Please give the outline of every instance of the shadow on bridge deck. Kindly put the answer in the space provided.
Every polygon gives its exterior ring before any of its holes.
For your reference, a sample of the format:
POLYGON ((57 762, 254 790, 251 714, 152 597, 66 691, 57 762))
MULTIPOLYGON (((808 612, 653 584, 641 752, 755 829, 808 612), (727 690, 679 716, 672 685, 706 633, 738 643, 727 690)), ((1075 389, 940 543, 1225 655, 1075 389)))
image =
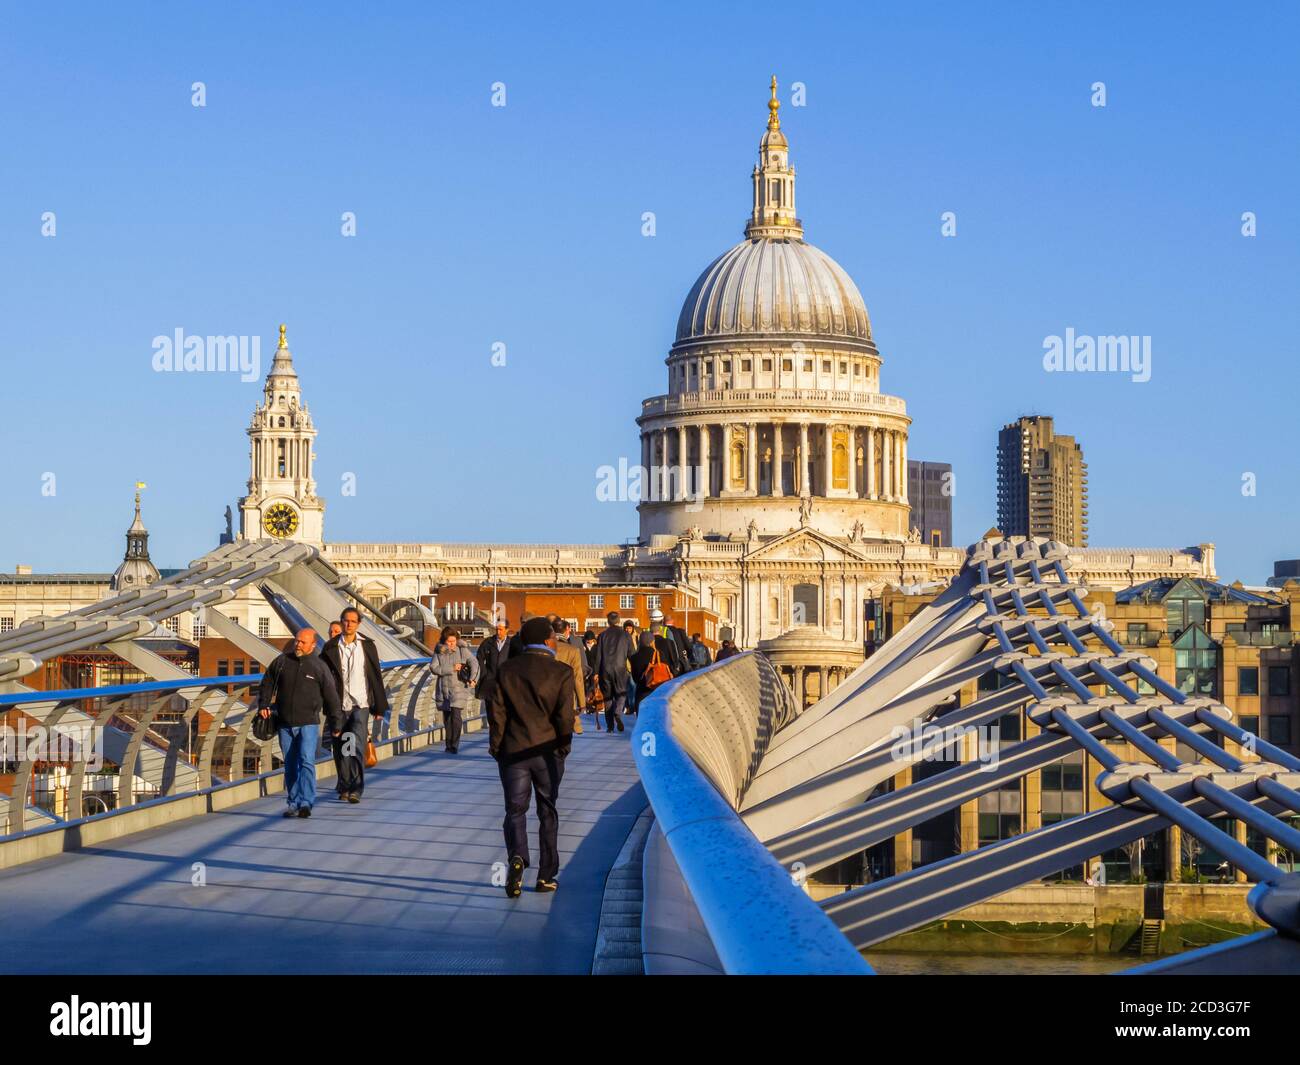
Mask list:
MULTIPOLYGON (((510 901, 491 881, 493 863, 503 861, 501 789, 484 733, 466 735, 457 757, 432 749, 387 760, 368 774, 365 800, 359 805, 337 803, 329 780, 310 820, 284 819, 279 795, 161 829, 0 873, 0 971, 8 973, 589 973, 606 877, 645 802, 626 735, 588 732, 576 738, 560 793, 561 889, 552 896, 532 892, 533 870, 527 872, 523 897, 510 901), (205 865, 206 886, 194 886, 194 862, 205 865)), ((530 810, 530 844, 536 864, 536 822, 530 810)))

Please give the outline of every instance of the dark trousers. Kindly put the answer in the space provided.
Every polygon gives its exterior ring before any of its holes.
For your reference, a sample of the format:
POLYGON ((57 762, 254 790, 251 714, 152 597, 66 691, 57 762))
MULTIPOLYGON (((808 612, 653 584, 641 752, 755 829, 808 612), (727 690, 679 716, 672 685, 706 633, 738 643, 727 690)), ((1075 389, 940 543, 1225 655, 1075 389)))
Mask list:
POLYGON ((443 710, 445 750, 453 753, 458 751, 462 728, 461 710, 457 709, 443 710))
POLYGON ((621 715, 624 709, 627 697, 626 693, 612 694, 606 700, 606 707, 605 712, 606 724, 608 731, 614 731, 616 727, 621 731, 623 727, 621 720, 621 715))
POLYGON ((356 708, 346 714, 340 736, 332 738, 333 757, 336 769, 336 789, 341 795, 351 792, 361 796, 364 789, 364 762, 366 753, 368 708, 356 708))
POLYGON ((499 764, 499 773, 503 787, 506 813, 503 828, 508 857, 520 857, 530 865, 526 816, 530 801, 530 793, 536 795, 539 826, 540 863, 538 867, 538 878, 544 880, 555 879, 559 868, 557 798, 564 767, 564 756, 552 753, 533 757, 509 764, 499 764))

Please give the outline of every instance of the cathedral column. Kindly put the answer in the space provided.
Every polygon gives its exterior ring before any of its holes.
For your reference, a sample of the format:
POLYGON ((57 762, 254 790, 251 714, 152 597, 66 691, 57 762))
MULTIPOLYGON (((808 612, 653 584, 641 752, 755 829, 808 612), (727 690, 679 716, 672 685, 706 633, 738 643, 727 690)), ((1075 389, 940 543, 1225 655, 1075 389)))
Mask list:
POLYGON ((828 497, 832 494, 833 478, 833 454, 834 426, 828 423, 824 427, 823 433, 824 439, 824 451, 823 462, 824 472, 823 495, 828 497))
POLYGON ((903 502, 907 503, 909 498, 908 490, 907 438, 901 431, 899 435, 900 447, 900 467, 902 474, 902 478, 901 497, 903 502))
POLYGON ((795 488, 800 496, 811 494, 811 487, 808 477, 809 466, 808 431, 808 422, 800 422, 799 468, 795 488))
POLYGON ((649 488, 650 468, 652 464, 652 441, 649 431, 642 431, 641 436, 642 491, 643 497, 649 495, 649 488))
POLYGON ((755 422, 748 422, 747 427, 747 470, 746 493, 751 496, 757 495, 758 491, 757 475, 758 469, 757 442, 757 426, 755 422))
POLYGON ((882 433, 881 448, 882 452, 882 498, 887 501, 892 501, 893 497, 892 493, 893 477, 891 456, 892 448, 892 433, 885 429, 882 433))
POLYGON ((669 483, 668 472, 669 468, 668 461, 668 430, 665 426, 659 430, 660 456, 657 476, 658 496, 659 501, 666 501, 669 497, 668 493, 669 483))
POLYGON ((868 499, 876 499, 877 487, 875 469, 875 439, 876 431, 874 427, 869 427, 866 433, 866 446, 864 474, 866 482, 866 494, 868 499))
POLYGON ((681 424, 677 427, 678 445, 678 482, 674 499, 681 500, 686 498, 688 491, 688 462, 687 429, 686 424, 681 424))
POLYGON ((853 426, 848 426, 848 490, 850 496, 856 498, 858 494, 857 479, 857 429, 853 426))
POLYGON ((779 498, 783 496, 782 478, 783 456, 783 422, 773 422, 773 434, 774 438, 773 453, 772 496, 779 498))
POLYGON ((711 495, 710 426, 706 423, 698 427, 699 435, 699 451, 701 471, 701 482, 699 498, 707 498, 711 495))
POLYGON ((794 690, 796 702, 797 712, 802 713, 805 707, 806 702, 805 679, 805 668, 797 665, 794 669, 794 690))

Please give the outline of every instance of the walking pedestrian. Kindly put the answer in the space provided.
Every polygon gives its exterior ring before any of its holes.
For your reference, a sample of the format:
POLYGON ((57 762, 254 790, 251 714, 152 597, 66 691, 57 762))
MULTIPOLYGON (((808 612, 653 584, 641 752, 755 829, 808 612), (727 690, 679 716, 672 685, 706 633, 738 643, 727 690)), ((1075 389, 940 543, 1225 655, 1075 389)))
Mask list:
POLYGON ((340 715, 328 723, 336 771, 336 790, 340 799, 355 804, 360 802, 364 789, 364 766, 370 718, 381 718, 389 711, 389 703, 384 687, 378 652, 374 642, 360 633, 361 615, 355 607, 347 607, 340 617, 341 634, 327 642, 320 656, 332 675, 340 700, 340 715))
POLYGON ((648 630, 640 634, 640 646, 630 660, 631 674, 637 684, 638 704, 647 697, 658 687, 673 677, 663 657, 663 650, 668 641, 662 637, 657 637, 648 630))
POLYGON ((672 628, 668 624, 664 614, 660 609, 656 608, 650 614, 650 631, 657 637, 662 637, 667 645, 660 651, 675 677, 687 671, 688 667, 684 646, 680 645, 672 628))
POLYGON ((740 653, 734 642, 730 639, 723 639, 715 660, 719 662, 740 653))
POLYGON ((575 700, 573 668, 556 659, 556 633, 543 617, 531 619, 521 627, 523 650, 503 663, 488 698, 489 750, 498 763, 505 804, 503 831, 508 859, 506 893, 511 899, 520 896, 524 870, 530 865, 527 831, 527 813, 532 795, 536 797, 539 826, 539 864, 535 891, 556 891, 559 866, 557 800, 566 758, 572 745, 575 700))
POLYGON ((552 623, 552 628, 556 638, 556 660, 572 669, 574 680, 574 716, 573 734, 578 735, 583 733, 581 716, 585 702, 584 654, 570 642, 569 635, 571 624, 558 616, 552 623))
POLYGON ((431 669, 436 678, 435 706, 443 714, 445 749, 447 753, 458 754, 464 711, 468 706, 471 692, 479 675, 477 661, 469 647, 460 643, 459 632, 453 627, 446 627, 442 632, 432 660, 431 669))
POLYGON ((624 731, 622 713, 625 705, 630 674, 628 661, 633 651, 628 635, 620 625, 618 612, 611 611, 607 616, 607 628, 598 637, 596 647, 596 671, 605 701, 606 728, 610 731, 624 731))
POLYGON ((263 718, 276 714, 283 767, 286 802, 284 817, 310 818, 316 795, 315 757, 319 746, 321 714, 333 719, 340 712, 339 695, 327 667, 316 653, 317 635, 312 628, 303 628, 297 633, 292 651, 281 654, 268 667, 259 688, 258 698, 259 712, 263 718))
POLYGON ((695 669, 703 668, 711 664, 712 657, 708 647, 702 641, 700 633, 696 632, 692 636, 689 651, 690 662, 695 669))
POLYGON ((476 657, 479 668, 479 678, 475 688, 475 696, 485 705, 490 691, 490 687, 495 681, 499 668, 511 655, 511 640, 508 634, 508 620, 503 616, 496 621, 495 634, 484 639, 478 646, 476 657))

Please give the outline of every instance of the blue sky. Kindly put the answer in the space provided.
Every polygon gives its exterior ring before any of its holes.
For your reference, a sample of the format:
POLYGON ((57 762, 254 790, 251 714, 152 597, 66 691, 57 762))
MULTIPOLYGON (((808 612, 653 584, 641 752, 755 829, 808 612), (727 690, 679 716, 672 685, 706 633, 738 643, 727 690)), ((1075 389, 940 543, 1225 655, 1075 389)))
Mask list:
POLYGON ((1090 469, 1092 544, 1179 546, 1214 540, 1221 575, 1261 582, 1274 559, 1300 556, 1300 496, 1294 447, 1300 258, 1298 96, 1293 50, 1300 19, 1283 5, 813 5, 656 5, 654 9, 496 4, 455 14, 424 5, 177 5, 120 9, 85 4, 9 6, 0 38, 0 369, 6 417, 0 567, 110 570, 121 556, 133 482, 144 479, 154 561, 177 566, 211 548, 247 479, 247 424, 261 385, 213 375, 153 373, 151 338, 168 333, 261 335, 265 361, 283 320, 319 433, 317 473, 329 540, 622 541, 636 535, 634 506, 597 502, 595 467, 639 454, 634 419, 643 398, 662 392, 678 307, 698 272, 741 236, 770 74, 779 75, 806 236, 846 267, 865 297, 884 362, 881 386, 910 404, 910 456, 954 463, 956 540, 969 543, 993 522, 996 429, 1022 413, 1047 413, 1082 442, 1090 469), (1066 332, 1152 336, 1152 379, 1042 372, 1043 338, 1066 332), (958 236, 940 237, 941 212, 957 213, 958 236), (806 84, 806 107, 789 107, 788 85, 806 84), (1258 237, 1240 235, 1242 212, 1257 213, 1258 237), (356 212, 358 236, 340 236, 342 212, 356 212), (192 82, 206 83, 207 107, 190 106, 192 82), (1107 107, 1090 106, 1092 82, 1106 83, 1107 107), (657 236, 641 237, 642 212, 656 212, 657 236), (40 235, 44 211, 57 214, 57 237, 40 235), (493 342, 506 343, 507 367, 490 365, 493 342), (506 83, 507 107, 490 106, 496 81, 506 83), (341 495, 343 473, 356 473, 356 496, 341 495))

